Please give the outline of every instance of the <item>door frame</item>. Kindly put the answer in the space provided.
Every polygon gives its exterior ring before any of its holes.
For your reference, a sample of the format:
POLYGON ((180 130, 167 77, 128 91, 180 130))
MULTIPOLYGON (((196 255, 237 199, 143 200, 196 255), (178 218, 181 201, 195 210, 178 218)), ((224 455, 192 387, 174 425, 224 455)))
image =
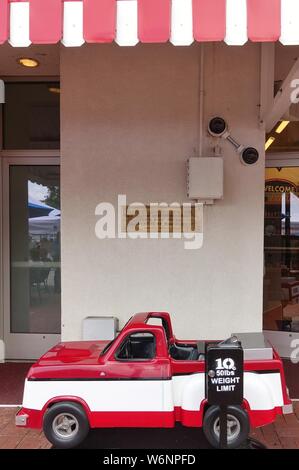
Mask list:
MULTIPOLYGON (((292 343, 299 340, 299 332, 293 332, 273 330, 263 330, 265 336, 273 345, 282 358, 290 358, 293 350, 292 343)), ((265 168, 290 167, 299 167, 299 152, 283 152, 281 153, 266 153, 265 168)))
POLYGON ((284 152, 280 153, 266 153, 265 163, 265 167, 267 168, 276 167, 287 167, 298 166, 299 168, 299 152, 284 152))
POLYGON ((40 357, 42 351, 46 351, 56 343, 60 341, 61 335, 57 334, 19 333, 10 333, 10 237, 9 218, 10 214, 9 199, 9 167, 12 165, 60 165, 59 151, 29 151, 3 151, 0 153, 1 161, 2 209, 1 225, 2 239, 2 245, 1 249, 2 259, 2 305, 1 303, 2 310, 3 326, 4 352, 6 360, 31 360, 40 357))

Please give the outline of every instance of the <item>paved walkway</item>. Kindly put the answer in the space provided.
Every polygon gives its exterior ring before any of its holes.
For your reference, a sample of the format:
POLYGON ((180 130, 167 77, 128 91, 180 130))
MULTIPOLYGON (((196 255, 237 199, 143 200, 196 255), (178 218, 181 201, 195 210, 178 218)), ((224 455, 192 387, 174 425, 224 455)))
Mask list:
MULTIPOLYGON (((134 429, 130 430, 96 430, 91 432, 89 437, 82 446, 82 448, 132 448, 136 447, 157 448, 205 448, 205 442, 200 429, 177 427, 178 428, 167 430, 156 430, 153 435, 153 430, 147 429, 138 430, 134 429), (158 440, 156 445, 156 435, 158 440)), ((268 448, 277 449, 291 449, 295 448, 299 449, 299 401, 294 402, 294 415, 278 416, 275 423, 251 432, 251 436, 264 443, 268 448)), ((0 449, 42 449, 51 448, 51 444, 46 439, 41 431, 29 430, 15 427, 14 420, 16 408, 0 408, 0 449)))

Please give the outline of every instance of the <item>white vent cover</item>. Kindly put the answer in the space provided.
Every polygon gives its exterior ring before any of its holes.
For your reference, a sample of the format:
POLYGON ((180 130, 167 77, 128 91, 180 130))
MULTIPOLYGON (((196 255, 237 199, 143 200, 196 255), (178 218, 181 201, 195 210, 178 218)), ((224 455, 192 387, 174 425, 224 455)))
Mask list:
POLYGON ((83 321, 83 340, 95 340, 99 341, 104 340, 110 340, 114 339, 118 330, 118 319, 115 317, 86 317, 83 321))

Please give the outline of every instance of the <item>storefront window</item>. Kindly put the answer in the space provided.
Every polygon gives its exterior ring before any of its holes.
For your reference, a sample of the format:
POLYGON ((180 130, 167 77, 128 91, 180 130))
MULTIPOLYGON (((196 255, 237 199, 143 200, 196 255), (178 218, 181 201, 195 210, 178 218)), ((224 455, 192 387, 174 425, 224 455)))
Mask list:
POLYGON ((59 149, 60 145, 60 92, 59 83, 55 82, 45 82, 41 83, 31 82, 11 83, 9 82, 5 84, 5 102, 3 114, 3 145, 5 149, 17 150, 36 149, 59 149))
POLYGON ((60 167, 56 165, 10 165, 10 303, 11 307, 10 318, 10 333, 28 333, 59 334, 61 329, 61 297, 60 272, 60 167))
POLYGON ((264 262, 264 329, 288 331, 299 331, 299 167, 284 167, 282 168, 266 168, 265 195, 265 219, 264 242, 265 249, 264 262))

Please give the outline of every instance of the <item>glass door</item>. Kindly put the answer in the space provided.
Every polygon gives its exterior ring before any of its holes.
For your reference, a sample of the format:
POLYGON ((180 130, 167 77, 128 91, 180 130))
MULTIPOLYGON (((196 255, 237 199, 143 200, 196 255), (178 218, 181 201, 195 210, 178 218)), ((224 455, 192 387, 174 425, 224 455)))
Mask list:
POLYGON ((3 252, 4 256, 4 327, 5 353, 6 359, 35 359, 60 340, 61 324, 61 292, 60 269, 60 223, 61 219, 60 204, 60 169, 57 159, 47 159, 39 160, 35 159, 30 160, 26 159, 10 160, 5 161, 3 176, 4 200, 4 218, 3 222, 4 236, 3 252))
POLYGON ((263 325, 265 333, 282 357, 290 358, 299 337, 299 166, 280 166, 266 168, 265 189, 264 250, 264 304, 263 325))

